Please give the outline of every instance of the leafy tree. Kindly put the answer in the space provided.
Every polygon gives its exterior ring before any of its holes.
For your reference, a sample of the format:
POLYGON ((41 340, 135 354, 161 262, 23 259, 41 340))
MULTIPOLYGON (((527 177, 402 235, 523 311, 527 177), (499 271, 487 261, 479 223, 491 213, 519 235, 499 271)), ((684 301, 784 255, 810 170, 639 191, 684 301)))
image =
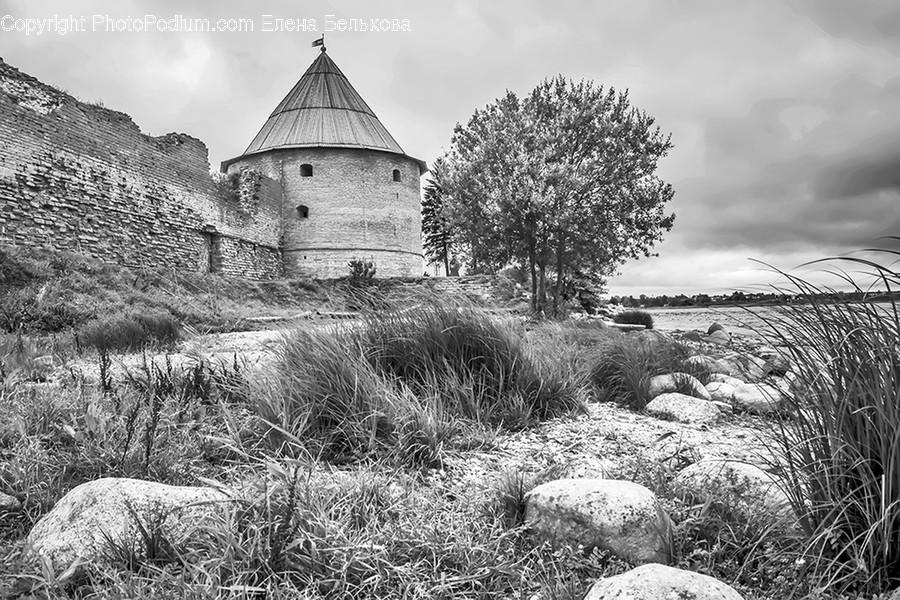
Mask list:
POLYGON ((566 282, 576 275, 600 279, 613 273, 625 259, 650 255, 650 250, 672 226, 675 216, 664 212, 665 204, 674 196, 673 188, 655 175, 658 160, 672 148, 670 136, 662 134, 650 116, 630 106, 627 93, 596 86, 591 82, 573 82, 560 77, 545 80, 523 100, 511 92, 473 114, 467 124, 456 126, 449 152, 442 158, 446 171, 443 188, 444 207, 455 236, 468 259, 470 272, 495 271, 512 262, 527 268, 531 274, 533 310, 559 309, 569 287, 566 282), (548 290, 552 295, 553 305, 548 304, 548 290))
POLYGON ((423 246, 426 256, 430 262, 441 262, 444 266, 445 274, 449 275, 451 271, 450 259, 453 242, 449 220, 444 210, 443 180, 444 172, 443 160, 439 158, 432 166, 428 183, 425 188, 422 203, 422 224, 423 246))

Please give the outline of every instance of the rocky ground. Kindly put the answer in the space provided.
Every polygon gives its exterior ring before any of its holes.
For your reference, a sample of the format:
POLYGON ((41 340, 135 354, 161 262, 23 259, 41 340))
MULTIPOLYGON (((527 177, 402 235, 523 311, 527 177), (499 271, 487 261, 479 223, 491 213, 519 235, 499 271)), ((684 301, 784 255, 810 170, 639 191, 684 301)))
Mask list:
MULTIPOLYGON (((708 391, 722 388, 696 382, 694 394, 682 394, 664 381, 655 381, 653 397, 667 396, 673 407, 635 412, 611 403, 587 402, 583 414, 547 421, 533 428, 515 432, 499 430, 482 435, 482 439, 469 447, 447 450, 442 467, 425 471, 423 484, 440 488, 466 505, 479 506, 497 489, 497 481, 511 473, 531 474, 537 480, 579 480, 576 488, 588 481, 611 481, 647 483, 657 477, 673 477, 691 464, 742 463, 768 469, 773 460, 766 437, 772 426, 768 405, 741 405, 731 387, 714 408, 708 391), (698 403, 712 411, 698 418, 694 408, 698 403)), ((731 383, 774 381, 770 389, 788 389, 779 374, 773 377, 772 360, 778 353, 751 336, 736 338, 721 330, 712 332, 634 332, 626 335, 645 335, 649 344, 669 336, 687 344, 725 377, 742 378, 731 383)), ((211 363, 239 361, 243 369, 264 369, 275 359, 278 343, 287 329, 279 329, 196 336, 182 343, 177 352, 145 359, 155 364, 181 364, 204 360, 211 363)), ((548 512, 589 510, 591 520, 608 492, 600 482, 597 490, 573 490, 572 506, 555 507, 554 502, 563 502, 559 493, 550 494, 551 505, 531 515, 536 527, 548 512)), ((65 375, 93 382, 99 379, 98 366, 84 360, 65 366, 65 375)), ((639 590, 627 578, 597 587, 589 598, 613 598, 623 590, 639 590)), ((113 362, 114 377, 141 367, 145 357, 133 355, 113 362)), ((681 588, 661 587, 638 597, 668 597, 655 595, 710 585, 690 578, 681 588)), ((55 523, 53 530, 65 529, 69 517, 59 517, 55 508, 40 531, 48 529, 46 523, 55 523)), ((104 492, 90 489, 87 500, 71 499, 77 506, 98 504, 95 496, 104 492)), ((677 581, 679 574, 654 572, 651 580, 677 581)), ((718 597, 741 598, 730 587, 718 597)), ((333 320, 315 321, 314 327, 333 327, 333 320)), ((630 498, 615 496, 615 506, 627 505, 630 498)), ((152 492, 167 498, 172 494, 164 490, 152 492)), ((551 520, 555 531, 561 527, 559 520, 551 520)), ((59 552, 56 539, 47 546, 59 552)), ((324 469, 331 477, 337 475, 332 468, 324 469)))

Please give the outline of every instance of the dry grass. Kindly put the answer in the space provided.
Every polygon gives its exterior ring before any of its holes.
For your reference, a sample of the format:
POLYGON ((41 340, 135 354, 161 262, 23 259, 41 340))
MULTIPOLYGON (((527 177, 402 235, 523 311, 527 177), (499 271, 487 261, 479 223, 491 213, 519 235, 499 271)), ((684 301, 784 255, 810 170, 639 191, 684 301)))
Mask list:
POLYGON ((359 325, 341 327, 334 331, 297 330, 288 337, 280 352, 276 375, 256 387, 255 406, 263 420, 271 425, 267 433, 271 447, 278 452, 310 454, 338 461, 351 460, 370 453, 398 452, 407 460, 440 464, 440 450, 449 443, 460 420, 515 429, 528 426, 544 419, 579 410, 583 393, 578 380, 567 378, 567 364, 536 358, 526 347, 524 333, 470 306, 461 306, 424 297, 411 309, 370 312, 359 325))
MULTIPOLYGON (((852 594, 877 592, 900 583, 900 388, 900 306, 894 301, 879 303, 838 303, 823 299, 822 294, 832 290, 783 273, 806 302, 785 307, 766 322, 791 355, 798 378, 790 408, 791 416, 783 420, 775 438, 788 491, 807 538, 806 559, 817 588, 852 594)), ((883 288, 895 289, 900 279, 898 272, 872 261, 844 258, 873 272, 883 288)), ((855 286, 853 278, 840 272, 842 282, 855 286)))
MULTIPOLYGON (((66 252, 17 248, 0 248, 0 331, 39 334, 66 332, 82 327, 96 329, 99 321, 133 321, 139 315, 154 315, 203 331, 227 331, 249 327, 245 318, 262 314, 291 314, 333 303, 337 310, 343 307, 343 298, 336 291, 334 301, 329 287, 311 280, 247 281, 210 274, 182 272, 160 268, 129 269, 66 252)), ((139 324, 127 337, 144 326, 139 324)))
MULTIPOLYGON (((188 546, 172 553, 160 531, 147 527, 140 547, 112 548, 117 568, 93 570, 73 588, 57 589, 50 577, 32 574, 37 596, 101 598, 166 597, 233 598, 520 598, 580 599, 598 577, 625 571, 631 566, 603 554, 565 547, 553 549, 532 539, 522 524, 525 493, 549 474, 507 473, 484 495, 464 495, 445 478, 429 476, 453 464, 448 458, 486 450, 479 440, 575 410, 593 394, 639 408, 645 383, 655 374, 680 370, 689 352, 676 344, 652 343, 585 324, 541 324, 526 332, 521 324, 499 321, 469 307, 425 303, 407 312, 374 310, 361 325, 328 332, 298 331, 285 342, 273 380, 248 382, 237 365, 147 366, 100 390, 73 380, 54 390, 34 386, 35 356, 72 350, 12 334, 1 340, 0 414, 0 491, 22 500, 23 508, 0 515, 0 582, 24 573, 16 558, 30 526, 73 486, 105 476, 129 476, 191 486, 206 478, 244 484, 245 500, 194 536, 188 546)), ((676 566, 708 573, 739 588, 746 599, 872 597, 896 585, 900 457, 898 308, 813 303, 789 308, 779 321, 800 378, 793 416, 780 421, 776 438, 784 452, 784 473, 803 529, 785 532, 760 515, 742 515, 723 502, 690 503, 676 497, 668 482, 691 457, 673 456, 674 464, 646 464, 626 474, 656 491, 675 521, 676 566)), ((882 268, 883 282, 894 286, 897 274, 882 268)))

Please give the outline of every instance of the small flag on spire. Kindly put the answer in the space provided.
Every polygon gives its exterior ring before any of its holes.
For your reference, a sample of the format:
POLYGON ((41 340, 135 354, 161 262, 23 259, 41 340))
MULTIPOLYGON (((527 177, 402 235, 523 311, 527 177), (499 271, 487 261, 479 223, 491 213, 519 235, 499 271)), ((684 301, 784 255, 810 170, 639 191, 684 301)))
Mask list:
POLYGON ((312 43, 312 47, 324 46, 324 33, 323 36, 318 39, 314 40, 312 43))

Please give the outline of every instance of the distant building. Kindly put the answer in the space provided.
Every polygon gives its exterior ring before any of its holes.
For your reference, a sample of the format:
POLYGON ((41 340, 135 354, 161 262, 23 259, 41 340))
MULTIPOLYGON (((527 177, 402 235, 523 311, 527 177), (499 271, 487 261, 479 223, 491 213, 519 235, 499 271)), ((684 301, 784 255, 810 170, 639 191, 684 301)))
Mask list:
POLYGON ((407 155, 323 49, 299 81, 275 109, 243 154, 222 164, 222 171, 232 174, 251 169, 281 183, 283 190, 283 250, 285 275, 345 276, 351 259, 369 260, 375 263, 378 276, 420 276, 423 270, 421 234, 420 177, 427 171, 425 162, 407 155))

